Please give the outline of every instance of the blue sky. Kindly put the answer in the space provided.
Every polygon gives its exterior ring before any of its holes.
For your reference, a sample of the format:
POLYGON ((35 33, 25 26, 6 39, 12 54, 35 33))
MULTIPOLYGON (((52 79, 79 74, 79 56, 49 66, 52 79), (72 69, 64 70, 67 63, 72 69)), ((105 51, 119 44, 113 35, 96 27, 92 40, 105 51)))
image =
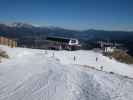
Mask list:
POLYGON ((15 22, 25 22, 37 25, 46 26, 56 26, 65 28, 70 29, 84 30, 85 29, 95 29, 114 30, 129 30, 129 31, 133 30, 133 0, 0 0, 0 22, 4 22, 8 23, 15 22))

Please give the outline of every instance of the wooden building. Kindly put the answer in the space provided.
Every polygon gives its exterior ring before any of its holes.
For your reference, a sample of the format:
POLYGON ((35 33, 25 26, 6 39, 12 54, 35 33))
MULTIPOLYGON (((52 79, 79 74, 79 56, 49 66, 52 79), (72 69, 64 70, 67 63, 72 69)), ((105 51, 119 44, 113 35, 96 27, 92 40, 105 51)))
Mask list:
POLYGON ((68 38, 53 36, 46 36, 44 37, 25 37, 18 41, 18 46, 21 47, 31 48, 38 49, 44 49, 49 50, 47 49, 52 50, 76 50, 81 49, 81 46, 78 39, 68 38))
POLYGON ((14 40, 1 36, 0 37, 0 43, 1 45, 5 45, 11 47, 12 48, 17 47, 17 42, 14 40))
POLYGON ((48 37, 46 38, 47 44, 46 45, 48 49, 62 50, 77 50, 81 48, 81 46, 78 39, 69 38, 59 37, 48 37))

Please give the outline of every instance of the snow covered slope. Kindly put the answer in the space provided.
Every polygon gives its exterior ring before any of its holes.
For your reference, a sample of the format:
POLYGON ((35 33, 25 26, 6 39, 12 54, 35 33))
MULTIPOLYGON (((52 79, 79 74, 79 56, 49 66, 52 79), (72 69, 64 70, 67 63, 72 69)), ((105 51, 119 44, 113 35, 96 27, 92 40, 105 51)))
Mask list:
MULTIPOLYGON (((0 100, 133 100, 133 80, 131 79, 124 78, 123 76, 110 74, 106 72, 104 72, 81 66, 82 65, 94 65, 98 66, 95 61, 95 58, 87 57, 87 54, 91 56, 95 56, 100 55, 91 51, 81 51, 73 52, 61 51, 57 52, 53 51, 48 51, 46 52, 42 50, 35 50, 23 48, 10 48, 2 46, 0 46, 3 50, 4 50, 10 55, 10 59, 2 62, 1 64, 0 62, 0 100), (72 58, 76 54, 78 54, 78 57, 84 56, 84 60, 83 61, 80 57, 79 60, 74 61, 73 62, 71 56, 72 58), (86 62, 84 62, 88 60, 86 59, 90 59, 90 61, 86 62), (81 55, 79 54, 82 53, 81 55), (76 65, 79 64, 81 65, 76 65)), ((132 67, 124 64, 120 64, 126 67, 132 67)), ((106 57, 105 60, 102 64, 106 63, 111 60, 106 61, 106 57)))
POLYGON ((65 51, 48 51, 48 57, 51 57, 53 52, 54 52, 55 59, 56 58, 58 58, 61 62, 63 64, 71 64, 86 65, 93 67, 97 69, 100 69, 102 65, 104 71, 117 73, 121 75, 128 76, 133 78, 133 65, 129 65, 122 63, 119 62, 113 59, 110 59, 104 56, 100 53, 97 53, 93 51, 85 51, 81 50, 79 51, 75 51, 71 52, 65 51), (75 60, 74 62, 74 55, 76 59, 75 60), (98 58, 97 62, 96 59, 96 58, 98 58))

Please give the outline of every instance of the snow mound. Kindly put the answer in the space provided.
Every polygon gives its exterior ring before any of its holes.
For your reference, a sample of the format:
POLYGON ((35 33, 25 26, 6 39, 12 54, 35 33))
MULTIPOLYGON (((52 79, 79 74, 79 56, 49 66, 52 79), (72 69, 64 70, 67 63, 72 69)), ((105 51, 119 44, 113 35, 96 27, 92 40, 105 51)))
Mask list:
MULTIPOLYGON (((105 72, 100 71, 89 68, 84 68, 83 66, 70 64, 62 64, 59 60, 59 59, 45 55, 44 51, 18 48, 10 49, 11 48, 1 47, 6 50, 11 57, 9 60, 2 63, 0 63, 0 100, 133 100, 133 80, 131 79, 124 78, 123 76, 110 74, 105 72)), ((52 52, 54 51, 50 51, 48 52, 52 52)))

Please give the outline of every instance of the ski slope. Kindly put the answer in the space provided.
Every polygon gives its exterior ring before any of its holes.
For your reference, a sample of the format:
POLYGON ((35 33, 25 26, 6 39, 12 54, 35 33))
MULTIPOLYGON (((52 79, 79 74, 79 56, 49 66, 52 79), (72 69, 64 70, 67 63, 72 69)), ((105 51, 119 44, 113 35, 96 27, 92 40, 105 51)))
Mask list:
MULTIPOLYGON (((1 49, 6 51, 9 55, 11 59, 5 60, 4 58, 2 63, 0 63, 0 100, 133 100, 133 81, 132 79, 124 78, 123 76, 119 75, 111 74, 106 72, 100 71, 90 68, 83 67, 83 65, 94 66, 92 67, 100 68, 101 64, 105 66, 103 70, 108 69, 107 71, 110 71, 110 69, 115 72, 120 72, 117 74, 121 74, 125 75, 130 70, 122 70, 124 72, 121 72, 121 66, 124 68, 126 67, 127 69, 131 67, 132 70, 132 65, 128 65, 116 62, 115 60, 111 60, 107 58, 102 56, 101 54, 93 52, 94 51, 77 51, 73 52, 63 51, 51 51, 37 50, 22 48, 12 48, 12 49, 4 46, 0 46, 1 49), (99 57, 98 62, 95 61, 95 57, 99 57), (75 61, 73 60, 73 56, 77 56, 76 57, 75 61), (112 67, 112 69, 108 67, 108 66, 112 67), (116 66, 119 65, 118 67, 116 66), (117 67, 116 69, 114 68, 117 67)), ((132 77, 132 74, 130 72, 129 77, 132 77)))
POLYGON ((54 53, 54 57, 58 59, 59 59, 62 64, 75 64, 88 66, 93 67, 100 70, 101 68, 102 67, 103 67, 103 71, 112 72, 122 75, 132 77, 133 79, 133 65, 129 65, 122 63, 119 62, 113 59, 111 59, 102 55, 102 54, 97 52, 91 51, 85 51, 81 50, 79 51, 75 51, 71 52, 65 51, 48 51, 48 55, 47 53, 48 57, 49 57, 53 56, 53 52, 54 53), (75 60, 74 62, 74 55, 76 59, 75 60), (96 58, 98 58, 97 62, 96 59, 96 58))

